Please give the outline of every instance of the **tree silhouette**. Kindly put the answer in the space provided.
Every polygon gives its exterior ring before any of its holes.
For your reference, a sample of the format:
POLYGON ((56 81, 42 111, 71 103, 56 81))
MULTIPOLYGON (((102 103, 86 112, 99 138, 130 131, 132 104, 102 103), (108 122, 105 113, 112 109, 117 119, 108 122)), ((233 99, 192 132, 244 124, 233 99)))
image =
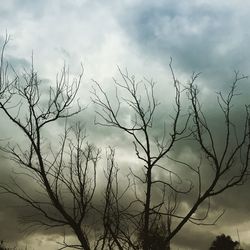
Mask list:
POLYGON ((97 164, 100 157, 100 149, 87 142, 83 127, 78 123, 69 125, 69 119, 83 110, 76 100, 83 73, 83 69, 77 77, 72 79, 65 66, 57 76, 54 86, 43 85, 32 63, 31 68, 20 74, 13 70, 9 72, 8 64, 4 60, 4 51, 9 39, 6 39, 2 50, 0 64, 0 113, 20 130, 25 139, 25 144, 21 145, 16 141, 1 146, 1 150, 15 163, 19 173, 23 174, 39 187, 38 191, 28 189, 19 183, 16 178, 12 178, 12 183, 0 183, 1 194, 11 195, 19 199, 36 212, 25 217, 25 222, 35 226, 39 225, 47 228, 64 227, 69 228, 79 241, 75 244, 67 244, 66 239, 62 244, 62 249, 69 247, 77 249, 94 250, 114 249, 125 250, 129 249, 138 250, 169 250, 170 241, 176 236, 186 223, 192 223, 197 225, 208 224, 215 224, 223 212, 209 222, 210 199, 237 185, 244 183, 245 177, 249 170, 250 140, 250 127, 249 106, 245 107, 244 127, 237 133, 237 127, 232 118, 232 108, 238 82, 246 78, 236 72, 231 88, 227 94, 218 93, 218 107, 225 122, 221 125, 225 132, 224 137, 219 146, 200 101, 199 90, 195 83, 199 74, 193 74, 187 86, 183 86, 175 76, 171 61, 169 66, 174 90, 173 111, 163 114, 164 120, 161 133, 155 134, 155 123, 157 110, 159 103, 155 95, 155 84, 152 80, 137 81, 134 77, 119 69, 121 80, 114 80, 116 91, 115 98, 106 93, 100 84, 96 82, 92 95, 93 101, 96 106, 96 124, 119 130, 128 136, 138 162, 137 167, 126 167, 126 177, 120 175, 119 169, 116 164, 114 150, 110 149, 107 155, 107 162, 102 183, 104 187, 97 194, 97 164), (190 140, 200 154, 196 163, 180 159, 174 154, 179 145, 186 145, 190 140), (50 130, 59 120, 63 126, 59 137, 47 136, 45 132, 50 130), (94 196, 103 201, 101 205, 94 202, 94 196), (185 111, 184 96, 190 107, 185 111), (188 195, 189 206, 181 206, 187 199, 188 195), (208 181, 207 172, 211 177, 208 181), (127 115, 124 119, 124 109, 127 115))
POLYGON ((235 241, 232 240, 230 236, 227 236, 224 234, 217 236, 215 240, 212 243, 211 248, 210 246, 209 250, 240 250, 239 246, 240 248, 239 242, 235 241))
POLYGON ((34 69, 33 62, 31 68, 19 74, 13 70, 10 75, 8 64, 4 60, 3 56, 5 47, 9 41, 7 36, 1 54, 0 71, 0 110, 19 130, 26 138, 25 144, 21 145, 17 143, 1 146, 1 150, 14 162, 21 173, 34 185, 35 193, 28 190, 19 183, 16 178, 12 178, 12 183, 1 183, 0 186, 2 193, 7 193, 12 195, 19 199, 36 212, 22 219, 31 226, 41 226, 46 228, 63 227, 69 227, 81 243, 70 245, 64 242, 63 247, 81 248, 87 250, 91 249, 89 240, 86 232, 87 228, 82 226, 87 224, 86 219, 89 213, 91 201, 95 192, 96 184, 96 169, 100 151, 92 145, 87 143, 84 129, 79 123, 68 126, 67 122, 69 118, 79 113, 82 109, 81 105, 76 105, 75 109, 71 109, 76 96, 82 78, 83 70, 77 78, 70 79, 68 70, 64 66, 60 74, 57 75, 55 86, 47 86, 46 90, 43 89, 42 83, 34 69), (51 145, 53 138, 51 141, 44 136, 44 132, 50 125, 61 119, 64 121, 64 128, 55 144, 51 145))
POLYGON ((249 167, 250 139, 250 126, 249 107, 246 106, 245 120, 240 139, 235 129, 236 125, 231 118, 233 98, 237 95, 236 91, 238 82, 246 78, 235 71, 235 78, 227 95, 219 93, 217 97, 218 105, 225 123, 223 124, 225 133, 223 148, 218 148, 216 135, 210 126, 199 99, 199 90, 195 82, 200 74, 193 74, 189 83, 184 89, 176 78, 170 61, 170 65, 175 93, 174 104, 174 111, 171 115, 169 128, 164 127, 161 135, 154 136, 154 123, 155 114, 159 104, 154 94, 155 83, 151 80, 137 81, 135 77, 123 72, 119 69, 121 80, 114 80, 116 94, 114 100, 103 88, 99 83, 95 82, 95 87, 93 93, 93 100, 97 107, 96 112, 97 116, 96 124, 119 130, 128 135, 134 148, 134 152, 141 164, 141 169, 137 171, 131 168, 131 175, 133 180, 134 198, 129 203, 130 210, 125 213, 122 208, 116 210, 119 218, 126 217, 125 221, 116 226, 116 238, 128 243, 132 249, 152 250, 156 238, 154 233, 158 232, 158 238, 162 245, 162 249, 166 249, 174 237, 182 228, 188 222, 199 225, 206 224, 214 224, 219 219, 223 212, 218 215, 211 223, 207 221, 210 208, 210 199, 235 186, 244 183, 249 167), (187 138, 200 148, 200 161, 195 164, 171 157, 176 145, 186 142, 187 138), (189 194, 193 198, 189 208, 185 211, 178 209, 181 197, 189 194), (188 114, 183 113, 182 99, 183 93, 187 94, 190 107, 188 114), (164 222, 167 229, 163 235, 159 232, 158 227, 159 217, 164 222), (204 174, 204 168, 211 173, 212 178, 208 182, 204 174), (179 167, 193 177, 187 181, 186 175, 182 176, 179 167), (202 206, 205 212, 199 217, 194 215, 202 206), (125 109, 130 117, 129 123, 122 115, 125 109), (125 232, 120 226, 129 223, 125 232), (153 195, 156 191, 160 199, 155 200, 153 195), (137 245, 138 241, 132 242, 139 234, 139 246, 137 245), (174 168, 169 167, 171 161, 175 164, 174 168), (160 171, 161 176, 157 175, 160 171))

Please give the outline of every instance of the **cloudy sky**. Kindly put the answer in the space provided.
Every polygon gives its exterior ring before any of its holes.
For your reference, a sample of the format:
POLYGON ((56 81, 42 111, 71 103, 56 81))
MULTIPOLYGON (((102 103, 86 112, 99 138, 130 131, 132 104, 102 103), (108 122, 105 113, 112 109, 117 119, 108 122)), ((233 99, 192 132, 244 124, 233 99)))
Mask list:
MULTIPOLYGON (((168 87, 172 83, 168 66, 171 56, 177 77, 183 82, 187 82, 192 72, 202 72, 198 82, 204 96, 204 101, 211 104, 208 109, 212 118, 217 118, 210 112, 213 108, 210 98, 215 92, 228 89, 234 75, 234 70, 239 70, 246 75, 250 75, 250 2, 241 0, 181 0, 177 1, 169 0, 150 1, 146 0, 43 0, 10 0, 1 2, 0 11, 0 40, 2 44, 6 32, 10 35, 11 39, 6 50, 6 56, 14 67, 24 67, 29 65, 32 53, 34 57, 34 64, 41 77, 53 82, 56 74, 65 63, 69 66, 73 75, 78 73, 82 62, 84 67, 84 76, 80 91, 81 103, 90 104, 90 90, 93 79, 101 83, 107 90, 112 85, 112 77, 118 77, 117 65, 123 69, 127 68, 129 72, 139 78, 153 78, 157 83, 156 92, 161 103, 171 102, 171 92, 168 87)), ((216 202, 221 209, 226 208, 226 213, 216 226, 203 228, 186 226, 176 240, 176 246, 199 250, 206 249, 215 235, 222 233, 228 234, 237 240, 237 229, 240 235, 240 241, 246 245, 246 249, 250 249, 250 209, 249 194, 250 182, 243 187, 238 187, 233 191, 223 194, 216 202)), ((22 213, 18 207, 8 206, 9 198, 5 198, 0 204, 0 237, 7 241, 27 244, 35 249, 56 249, 55 241, 59 239, 58 235, 52 232, 38 232, 27 234, 22 233, 18 225, 18 216, 22 213)), ((100 137, 96 140, 107 146, 112 143, 117 147, 120 136, 115 132, 109 131, 107 139, 101 129, 94 128, 95 133, 100 137)), ((250 95, 249 81, 244 81, 241 87, 243 94, 238 109, 244 108, 242 103, 248 101, 250 95)), ((93 110, 91 104, 84 117, 87 123, 93 124, 93 110)), ((5 119, 1 117, 1 126, 3 133, 8 133, 11 129, 5 119)), ((8 176, 8 169, 4 168, 0 169, 2 176, 8 176)), ((1 166, 10 164, 5 160, 1 160, 1 166)), ((126 155, 126 145, 120 145, 125 148, 121 155, 126 155)), ((93 126, 88 133, 95 139, 91 133, 93 126)), ((238 120, 242 119, 239 111, 238 120)))

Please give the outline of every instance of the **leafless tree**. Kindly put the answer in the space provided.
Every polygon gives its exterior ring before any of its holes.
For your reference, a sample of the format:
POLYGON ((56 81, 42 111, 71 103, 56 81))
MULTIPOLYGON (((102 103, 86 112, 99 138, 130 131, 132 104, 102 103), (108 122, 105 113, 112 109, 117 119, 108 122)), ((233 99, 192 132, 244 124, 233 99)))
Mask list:
POLYGON ((155 96, 155 83, 147 79, 137 82, 134 76, 120 70, 121 81, 114 80, 116 91, 115 97, 111 98, 97 81, 93 90, 93 101, 97 107, 97 115, 96 124, 118 129, 124 132, 131 138, 134 152, 141 165, 138 169, 132 166, 127 168, 126 178, 120 175, 113 148, 107 154, 107 166, 104 172, 106 186, 103 192, 103 205, 96 206, 93 202, 97 184, 97 164, 101 151, 91 144, 87 144, 84 129, 80 124, 70 125, 70 117, 79 113, 83 108, 75 101, 83 73, 71 81, 66 66, 57 76, 55 86, 46 88, 35 71, 32 62, 30 70, 25 70, 23 74, 18 73, 4 61, 4 51, 8 41, 7 37, 1 53, 0 72, 0 110, 21 132, 26 140, 24 146, 16 143, 2 146, 1 150, 16 164, 19 170, 16 174, 23 174, 39 186, 39 193, 26 189, 13 177, 12 183, 0 184, 1 193, 14 195, 37 212, 24 218, 33 225, 42 225, 49 228, 64 226, 69 227, 79 240, 79 244, 70 244, 63 242, 61 249, 69 247, 88 250, 92 249, 147 250, 157 249, 166 250, 170 248, 170 242, 188 222, 199 225, 216 223, 222 213, 217 216, 213 221, 209 221, 210 199, 230 188, 243 183, 248 175, 250 143, 250 130, 249 107, 246 106, 243 130, 239 130, 233 122, 232 114, 234 97, 238 94, 237 90, 238 82, 246 78, 235 71, 235 78, 228 94, 218 93, 218 106, 221 111, 225 134, 223 147, 217 145, 216 135, 210 125, 200 100, 198 87, 194 84, 199 74, 193 74, 188 85, 184 86, 176 79, 171 62, 170 67, 175 93, 173 112, 166 116, 161 135, 155 133, 155 121, 159 104, 155 96), (199 148, 199 159, 196 163, 182 159, 175 154, 175 151, 188 142, 199 148), (63 121, 63 130, 57 144, 50 141, 46 134, 59 119, 63 121), (100 224, 92 227, 96 238, 90 235, 89 219, 94 213, 100 224), (191 106, 185 110, 183 99, 191 106), (124 120, 124 109, 127 115, 124 120), (183 207, 184 200, 188 205, 183 207), (208 181, 207 172, 211 177, 208 181))
POLYGON ((61 73, 57 75, 55 87, 46 87, 46 84, 40 80, 33 66, 33 61, 29 71, 27 70, 21 75, 8 65, 4 60, 4 50, 9 38, 6 38, 2 51, 0 69, 0 84, 1 90, 0 105, 1 115, 5 115, 26 138, 25 144, 13 144, 9 143, 1 148, 8 158, 15 162, 18 168, 17 174, 23 174, 33 182, 37 183, 40 187, 37 193, 32 192, 16 181, 16 178, 11 179, 13 183, 0 184, 1 193, 11 194, 20 199, 27 205, 31 207, 36 213, 25 217, 25 221, 31 223, 31 226, 40 225, 50 228, 64 226, 71 228, 78 239, 80 243, 75 245, 68 245, 65 241, 62 248, 69 247, 88 250, 91 249, 90 243, 88 238, 87 217, 91 207, 91 203, 96 187, 96 169, 100 151, 92 145, 87 143, 84 129, 80 124, 72 125, 67 125, 68 119, 82 110, 79 104, 74 111, 73 106, 81 80, 83 72, 76 78, 71 81, 66 66, 62 69, 61 73), (50 125, 61 119, 64 121, 64 128, 57 143, 52 143, 46 136, 46 131, 49 131, 50 125))
MULTIPOLYGON (((141 249, 145 250, 156 249, 154 243, 154 232, 158 235, 158 242, 163 241, 161 249, 168 249, 171 241, 187 222, 199 225, 206 224, 215 224, 224 212, 218 215, 212 222, 207 221, 210 209, 210 199, 230 188, 243 183, 248 173, 250 142, 250 130, 249 107, 246 106, 244 122, 244 128, 237 135, 237 127, 233 122, 231 115, 233 109, 232 105, 236 92, 238 82, 246 78, 237 72, 231 88, 228 94, 218 93, 218 106, 222 113, 221 117, 225 121, 223 125, 225 130, 224 145, 222 149, 216 145, 216 135, 210 127, 199 99, 199 91, 194 82, 200 74, 194 74, 188 86, 182 86, 175 76, 171 60, 170 67, 175 91, 174 104, 174 112, 165 119, 171 119, 171 124, 169 128, 164 127, 162 135, 155 137, 154 132, 154 121, 158 104, 154 93, 155 83, 146 79, 142 81, 136 81, 135 77, 123 72, 119 69, 121 81, 114 80, 116 94, 114 98, 110 97, 98 82, 94 82, 93 95, 93 101, 96 105, 96 124, 103 126, 119 129, 131 137, 135 154, 141 162, 141 169, 130 168, 133 182, 134 195, 129 202, 126 218, 130 223, 129 231, 125 234, 119 227, 123 226, 120 221, 117 229, 128 240, 126 246, 118 249, 141 249), (173 151, 178 144, 191 142, 200 148, 200 159, 196 164, 187 162, 173 156, 173 151), (187 100, 190 106, 189 110, 183 112, 183 106, 181 102, 183 94, 187 94, 187 100), (189 207, 185 208, 180 206, 182 199, 186 200, 190 195, 189 207), (212 177, 208 180, 203 172, 210 171, 212 177), (160 188, 161 195, 157 200, 153 197, 160 188), (124 119, 124 113, 128 114, 129 119, 124 119), (185 174, 181 176, 180 166, 185 174), (187 181, 188 174, 192 180, 187 181), (174 168, 170 166, 174 163, 174 168)), ((124 214, 122 208, 117 211, 121 218, 124 214)), ((125 241, 118 238, 116 233, 115 238, 120 242, 125 241)))

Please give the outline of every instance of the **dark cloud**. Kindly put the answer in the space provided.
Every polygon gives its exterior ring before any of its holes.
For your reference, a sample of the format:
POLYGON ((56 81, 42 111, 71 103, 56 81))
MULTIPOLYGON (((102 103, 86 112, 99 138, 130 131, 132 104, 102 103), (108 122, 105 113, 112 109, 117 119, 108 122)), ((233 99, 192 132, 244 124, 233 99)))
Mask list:
MULTIPOLYGON (((193 249, 195 250, 208 249, 211 244, 211 242, 215 239, 215 235, 211 232, 209 232, 198 227, 188 225, 183 228, 182 232, 178 235, 177 236, 173 242, 173 244, 176 244, 176 248, 181 246, 181 249, 193 249)), ((210 229, 212 230, 211 226, 210 229)))
POLYGON ((187 4, 182 1, 175 3, 168 1, 161 4, 146 4, 142 6, 133 6, 121 14, 118 18, 123 28, 131 38, 135 40, 138 48, 142 54, 149 54, 153 60, 158 60, 168 66, 170 56, 174 58, 175 63, 177 67, 188 74, 194 71, 204 72, 207 78, 205 80, 207 85, 221 84, 221 80, 225 81, 233 70, 240 70, 247 74, 249 71, 249 65, 248 61, 249 53, 248 47, 250 36, 248 31, 249 21, 247 13, 240 7, 236 9, 234 5, 214 5, 206 3, 197 4, 195 1, 187 4))
MULTIPOLYGON (((249 51, 248 47, 250 41, 248 4, 229 1, 229 4, 216 2, 194 1, 187 3, 183 1, 176 2, 171 0, 154 3, 149 1, 126 1, 122 3, 115 1, 82 1, 44 1, 20 0, 2 3, 0 12, 1 28, 4 32, 6 28, 15 31, 16 39, 25 39, 23 43, 19 41, 16 45, 11 45, 7 52, 7 58, 14 67, 20 71, 25 67, 29 67, 30 61, 22 58, 22 53, 16 53, 17 46, 31 54, 32 49, 36 48, 36 55, 43 51, 45 57, 37 63, 49 72, 54 70, 55 62, 48 55, 49 48, 54 48, 62 57, 68 60, 77 59, 87 51, 90 64, 86 66, 88 70, 92 65, 94 69, 90 75, 95 75, 98 80, 105 76, 104 83, 108 93, 110 89, 109 80, 112 76, 110 68, 105 66, 109 63, 120 62, 132 68, 134 74, 141 71, 141 67, 145 67, 147 76, 155 72, 162 73, 152 77, 162 79, 167 72, 158 71, 158 66, 164 68, 168 67, 170 55, 174 60, 174 66, 177 76, 185 83, 193 71, 203 72, 197 82, 201 89, 201 98, 209 123, 212 128, 218 149, 222 147, 225 134, 223 120, 220 113, 216 111, 216 102, 215 91, 226 90, 232 83, 234 75, 233 70, 239 70, 246 74, 249 74, 249 51), (158 64, 151 67, 154 62, 158 64)), ((176 247, 188 247, 199 250, 206 249, 217 234, 221 233, 232 234, 227 228, 238 226, 246 231, 244 223, 248 224, 250 202, 248 198, 249 183, 226 192, 212 200, 212 215, 216 215, 218 210, 226 208, 226 212, 224 216, 218 223, 217 227, 204 228, 187 225, 173 242, 176 247)), ((94 126, 94 108, 91 106, 71 121, 80 120, 86 125, 88 140, 103 148, 103 158, 100 168, 102 172, 105 159, 105 151, 108 146, 114 146, 117 151, 117 162, 124 173, 127 166, 132 166, 140 167, 138 163, 133 162, 135 155, 132 142, 125 134, 117 130, 94 126)), ((16 200, 6 196, 1 196, 0 209, 0 235, 4 240, 15 241, 25 239, 26 235, 21 234, 16 228, 21 228, 18 219, 31 211, 17 206, 16 200)), ((160 82, 157 86, 157 97, 162 104, 157 110, 152 136, 162 136, 164 122, 171 127, 168 111, 172 112, 169 85, 165 86, 160 82)), ((240 95, 235 103, 233 117, 238 128, 242 128, 242 122, 244 115, 244 103, 249 102, 249 85, 246 81, 239 86, 240 95)), ((197 160, 200 154, 200 148, 189 143, 183 143, 174 149, 173 155, 181 159, 193 161, 197 160)), ((23 144, 22 138, 14 127, 1 116, 1 132, 5 139, 13 135, 23 144)), ((8 180, 12 167, 8 161, 2 159, 0 167, 0 181, 8 180)), ((45 232, 39 229, 35 232, 40 236, 47 233, 55 241, 61 231, 57 230, 45 232)), ((62 120, 54 128, 44 133, 48 138, 63 128, 62 120)), ((88 92, 84 84, 82 91, 82 104, 90 103, 88 92)), ((23 181, 22 185, 29 190, 33 188, 33 183, 23 181)), ((185 204, 191 204, 192 197, 183 198, 185 204)), ((127 119, 127 110, 123 110, 122 119, 127 119)), ((207 184, 207 172, 205 163, 204 180, 207 184)), ((52 82, 50 78, 45 84, 45 87, 52 82)), ((185 175, 186 173, 183 169, 179 172, 185 175)), ((1 36, 0 43, 4 42, 1 36)), ((187 105, 184 110, 189 110, 187 105)), ((98 195, 97 200, 101 202, 98 195)), ((247 240, 246 236, 243 241, 247 240)))

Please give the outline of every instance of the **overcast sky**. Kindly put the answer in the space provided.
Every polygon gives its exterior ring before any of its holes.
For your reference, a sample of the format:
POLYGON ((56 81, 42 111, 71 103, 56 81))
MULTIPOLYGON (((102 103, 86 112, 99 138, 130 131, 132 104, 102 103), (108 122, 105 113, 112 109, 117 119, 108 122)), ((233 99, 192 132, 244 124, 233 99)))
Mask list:
MULTIPOLYGON (((48 79, 53 82, 56 74, 65 63, 70 66, 71 72, 76 75, 80 70, 81 61, 85 69, 83 81, 80 91, 81 101, 86 104, 90 103, 90 88, 94 79, 103 84, 107 90, 112 82, 112 77, 118 77, 117 66, 127 70, 138 78, 153 78, 157 83, 156 92, 162 103, 171 98, 171 93, 168 89, 170 80, 169 61, 173 57, 173 65, 177 76, 182 82, 187 82, 192 72, 203 72, 197 81, 204 94, 204 101, 208 100, 216 91, 225 90, 230 86, 234 75, 234 70, 239 70, 246 75, 250 75, 250 1, 236 0, 160 0, 156 1, 142 0, 10 0, 1 2, 0 11, 0 40, 2 44, 6 31, 12 37, 5 54, 14 67, 24 67, 29 65, 32 52, 34 56, 34 64, 41 77, 48 79)), ((223 194, 216 202, 218 207, 227 209, 226 213, 216 226, 203 228, 187 225, 176 239, 176 246, 199 250, 206 249, 209 243, 217 234, 223 233, 231 235, 237 241, 237 230, 239 231, 241 242, 248 246, 244 249, 250 249, 250 221, 249 182, 246 186, 237 188, 233 191, 223 194)), ((22 213, 16 208, 6 208, 5 203, 0 201, 0 238, 8 241, 25 242, 36 249, 55 249, 58 236, 52 232, 39 232, 27 235, 19 231, 17 217, 22 213)), ((243 94, 239 106, 249 99, 249 81, 245 81, 241 86, 243 94)), ((92 108, 86 111, 87 122, 93 124, 92 108)), ((5 120, 1 117, 2 131, 10 130, 9 125, 5 124, 5 120)), ((103 137, 102 144, 109 144, 110 140, 97 131, 98 136, 103 137)), ((119 136, 115 131, 112 140, 119 142, 119 136)), ((0 169, 3 176, 8 175, 6 168, 0 169)), ((9 165, 3 159, 0 165, 9 165)), ((214 117, 210 107, 210 117, 214 117)), ((109 131, 109 137, 114 132, 109 131)))

